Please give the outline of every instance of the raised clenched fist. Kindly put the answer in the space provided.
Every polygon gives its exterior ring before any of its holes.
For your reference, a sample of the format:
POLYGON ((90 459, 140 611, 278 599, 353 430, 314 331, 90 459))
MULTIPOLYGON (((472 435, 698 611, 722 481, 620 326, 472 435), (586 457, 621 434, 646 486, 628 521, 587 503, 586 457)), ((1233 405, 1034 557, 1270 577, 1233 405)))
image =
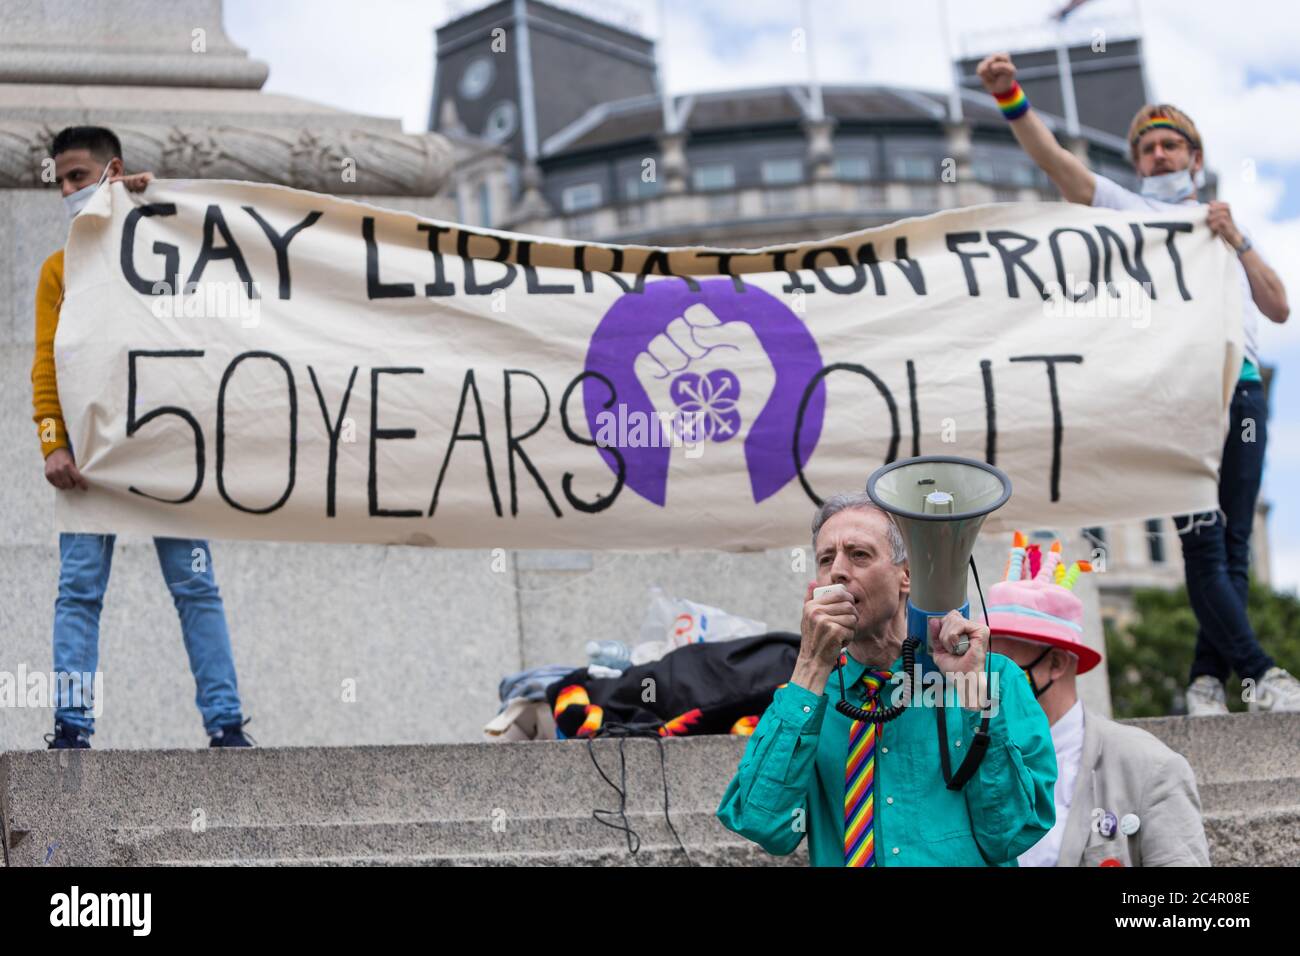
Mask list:
POLYGON ((1016 80, 1016 68, 1008 53, 994 53, 984 58, 978 66, 976 71, 986 90, 995 96, 1003 94, 1011 90, 1016 80))

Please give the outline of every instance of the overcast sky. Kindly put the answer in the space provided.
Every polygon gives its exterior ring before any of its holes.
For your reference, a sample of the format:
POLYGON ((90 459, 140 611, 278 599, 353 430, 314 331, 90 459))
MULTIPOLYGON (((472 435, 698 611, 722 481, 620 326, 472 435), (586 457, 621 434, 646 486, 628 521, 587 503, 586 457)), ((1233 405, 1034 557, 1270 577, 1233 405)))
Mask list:
MULTIPOLYGON (((1290 0, 1144 0, 1122 0, 1091 0, 1077 15, 1078 30, 1100 25, 1112 35, 1141 30, 1154 97, 1177 105, 1196 120, 1205 141, 1207 163, 1222 175, 1221 194, 1286 282, 1295 316, 1283 327, 1264 321, 1260 344, 1264 361, 1276 365, 1264 497, 1272 503, 1271 548, 1275 586, 1292 589, 1300 585, 1300 120, 1300 5, 1290 0)), ((792 47, 791 32, 804 25, 814 44, 817 75, 825 82, 886 83, 940 90, 951 87, 939 0, 911 0, 904 4, 871 0, 663 0, 664 17, 656 0, 600 0, 599 7, 625 12, 648 35, 660 37, 670 93, 806 80, 809 61, 792 47), (810 10, 810 23, 800 21, 803 8, 810 10)), ((431 0, 225 0, 225 24, 232 39, 271 67, 266 89, 365 113, 400 117, 408 132, 426 129, 433 75, 433 31, 454 8, 480 5, 431 0)), ((1031 43, 1046 36, 1048 14, 1064 0, 998 0, 997 4, 949 2, 952 43, 970 52, 1031 43)))

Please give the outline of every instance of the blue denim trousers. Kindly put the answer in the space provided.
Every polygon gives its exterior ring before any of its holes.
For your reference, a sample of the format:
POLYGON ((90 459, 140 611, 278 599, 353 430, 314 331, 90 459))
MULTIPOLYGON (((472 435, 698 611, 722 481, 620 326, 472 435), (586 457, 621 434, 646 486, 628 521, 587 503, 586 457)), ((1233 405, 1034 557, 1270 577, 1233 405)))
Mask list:
MULTIPOLYGON (((194 539, 154 538, 154 543, 162 573, 179 615, 183 640, 196 684, 196 702, 208 734, 215 734, 221 726, 240 720, 241 714, 233 655, 223 605, 213 574, 211 551, 206 541, 194 539)), ((53 628, 54 672, 69 675, 95 674, 99 665, 99 621, 111 568, 116 535, 60 534, 61 565, 53 628)), ((92 689, 74 680, 60 689, 55 719, 93 733, 94 725, 92 689)))
POLYGON ((1251 534, 1265 456, 1267 404, 1261 382, 1238 382, 1231 405, 1231 424, 1224 446, 1219 485, 1220 511, 1181 517, 1175 523, 1179 530, 1189 599, 1199 625, 1190 680, 1206 674, 1224 682, 1233 670, 1240 678, 1258 680, 1274 663, 1260 645, 1248 619, 1247 608, 1251 534))

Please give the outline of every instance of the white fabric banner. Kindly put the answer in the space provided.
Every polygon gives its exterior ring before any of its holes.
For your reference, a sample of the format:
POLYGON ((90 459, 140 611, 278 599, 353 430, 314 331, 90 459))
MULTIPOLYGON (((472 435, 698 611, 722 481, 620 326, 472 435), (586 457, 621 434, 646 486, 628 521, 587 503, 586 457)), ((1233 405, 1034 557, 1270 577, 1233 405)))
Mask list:
POLYGON ((1205 214, 1120 213, 1058 202, 962 208, 818 242, 757 250, 673 249, 587 244, 467 228, 290 188, 221 181, 159 181, 137 196, 116 185, 101 190, 74 224, 65 259, 67 286, 55 346, 59 391, 74 453, 91 490, 59 494, 59 529, 195 537, 376 542, 479 548, 709 548, 745 550, 805 543, 816 500, 862 487, 883 462, 919 454, 955 454, 991 462, 1011 476, 1015 493, 987 527, 1073 527, 1212 509, 1231 392, 1241 361, 1241 296, 1229 249, 1206 229, 1205 214))

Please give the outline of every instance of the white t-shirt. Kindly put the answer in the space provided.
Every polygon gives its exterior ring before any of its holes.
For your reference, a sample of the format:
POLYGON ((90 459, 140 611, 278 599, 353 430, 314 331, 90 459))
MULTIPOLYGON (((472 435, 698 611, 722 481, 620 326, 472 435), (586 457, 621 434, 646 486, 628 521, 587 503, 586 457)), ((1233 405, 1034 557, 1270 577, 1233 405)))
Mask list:
POLYGON ((1078 700, 1050 729, 1057 761, 1058 773, 1054 790, 1056 821, 1051 830, 1033 847, 1018 857, 1018 865, 1022 867, 1053 867, 1057 865, 1081 762, 1084 739, 1084 715, 1082 702, 1078 700))
MULTIPOLYGON (((1092 206, 1127 211, 1140 210, 1163 211, 1167 209, 1176 209, 1185 204, 1205 205, 1191 199, 1185 200, 1183 204, 1169 203, 1144 197, 1125 188, 1104 176, 1094 173, 1096 182, 1092 206)), ((1254 301, 1245 269, 1238 258, 1237 265, 1242 295, 1242 307, 1245 355, 1258 368, 1260 364, 1258 352, 1258 333, 1260 313, 1254 301)), ((1251 238, 1247 230, 1238 223, 1237 228, 1246 239, 1251 238)))

